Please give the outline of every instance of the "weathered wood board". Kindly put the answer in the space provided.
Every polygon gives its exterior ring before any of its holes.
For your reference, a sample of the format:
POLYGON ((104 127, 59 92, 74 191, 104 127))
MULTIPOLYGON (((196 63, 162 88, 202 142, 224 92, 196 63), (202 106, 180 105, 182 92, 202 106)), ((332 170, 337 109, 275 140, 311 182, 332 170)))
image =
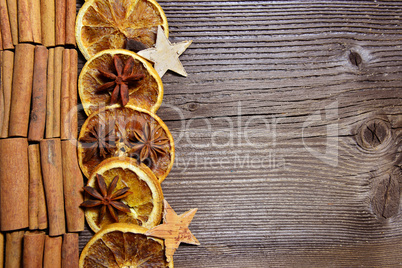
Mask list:
MULTIPOLYGON (((174 257, 176 268, 223 267, 273 267, 281 265, 302 267, 347 266, 402 266, 402 214, 400 205, 402 152, 402 1, 179 1, 160 0, 169 22, 171 42, 178 42, 191 39, 193 43, 180 58, 188 74, 187 79, 169 72, 163 78, 165 91, 164 102, 158 114, 170 128, 176 142, 176 162, 169 176, 162 184, 165 197, 178 214, 193 208, 199 208, 189 228, 200 242, 201 246, 180 246, 174 257)), ((80 248, 85 245, 92 233, 86 230, 80 237, 80 248)), ((85 1, 80 0, 77 8, 85 1)))

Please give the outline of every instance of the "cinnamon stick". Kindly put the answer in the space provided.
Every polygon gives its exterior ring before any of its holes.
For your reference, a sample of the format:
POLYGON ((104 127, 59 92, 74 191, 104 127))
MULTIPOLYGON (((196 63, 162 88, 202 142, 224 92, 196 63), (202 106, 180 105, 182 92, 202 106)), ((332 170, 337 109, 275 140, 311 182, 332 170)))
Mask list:
POLYGON ((62 240, 62 236, 52 237, 46 236, 45 241, 45 246, 43 264, 43 268, 57 268, 61 267, 61 260, 62 240))
POLYGON ((82 189, 84 185, 83 180, 82 174, 78 165, 77 152, 77 144, 76 140, 66 140, 62 142, 63 175, 64 194, 64 198, 66 214, 67 226, 68 232, 76 232, 83 231, 85 223, 84 213, 80 206, 83 201, 83 194, 82 189))
POLYGON ((69 117, 70 105, 70 101, 69 96, 70 92, 69 88, 70 84, 70 49, 65 49, 63 52, 62 76, 61 79, 61 116, 60 118, 61 122, 60 135, 62 140, 68 139, 70 135, 70 126, 69 128, 70 122, 69 117))
POLYGON ((32 102, 32 108, 30 116, 29 132, 28 137, 28 141, 39 141, 43 139, 44 135, 46 120, 46 109, 47 71, 47 67, 48 51, 46 47, 42 46, 35 46, 34 70, 33 77, 32 102))
POLYGON ((42 43, 41 30, 41 11, 40 9, 41 5, 40 0, 29 0, 29 6, 31 13, 31 17, 32 32, 33 42, 38 43, 38 44, 42 43))
POLYGON ((40 152, 40 148, 39 144, 32 144, 28 146, 29 166, 30 179, 29 198, 29 229, 43 229, 47 228, 47 218, 46 203, 43 185, 41 165, 40 152))
POLYGON ((14 47, 12 38, 11 29, 9 18, 8 8, 7 5, 6 0, 0 0, 0 26, 2 41, 2 45, 3 49, 13 49, 14 47))
POLYGON ((55 15, 56 23, 56 45, 63 45, 65 44, 66 26, 66 0, 55 0, 55 5, 56 11, 55 15))
POLYGON ((79 237, 78 233, 67 233, 63 235, 62 253, 61 258, 62 256, 62 268, 65 268, 78 267, 79 263, 79 237))
MULTIPOLYGON (((41 175, 39 178, 40 179, 38 183, 38 229, 42 229, 40 230, 46 229, 48 225, 47 222, 47 211, 45 195, 43 181, 43 179, 41 175)), ((41 172, 41 167, 40 170, 41 172)))
POLYGON ((53 137, 60 137, 61 119, 60 120, 61 114, 61 86, 62 74, 63 58, 63 54, 64 48, 62 47, 56 47, 55 49, 54 64, 54 81, 53 104, 54 119, 53 126, 53 137))
MULTIPOLYGON (((2 132, 4 117, 4 96, 2 84, 3 84, 3 77, 1 76, 2 72, 2 64, 1 64, 3 60, 3 51, 0 51, 0 133, 2 132)), ((0 33, 1 35, 1 31, 0 33)))
POLYGON ((3 46, 2 41, 3 43, 2 39, 1 28, 1 24, 0 27, 0 50, 3 50, 3 46))
POLYGON ((33 232, 25 232, 24 236, 23 245, 23 268, 40 268, 42 267, 44 247, 45 241, 45 236, 46 238, 45 232, 37 231, 33 232))
POLYGON ((15 58, 13 78, 12 91, 11 107, 9 129, 9 136, 19 136, 26 137, 28 132, 29 118, 31 98, 32 91, 33 71, 34 52, 35 46, 30 44, 17 44, 15 51, 15 58))
POLYGON ((7 233, 6 236, 6 248, 5 255, 6 253, 5 260, 5 267, 10 268, 19 268, 21 267, 22 259, 22 250, 24 231, 14 231, 16 232, 7 233))
POLYGON ((26 42, 33 42, 33 36, 31 18, 31 14, 29 2, 33 0, 18 0, 17 8, 18 24, 19 43, 26 42))
POLYGON ((71 62, 70 63, 70 139, 77 139, 78 133, 78 89, 77 91, 78 83, 78 55, 77 50, 73 49, 69 52, 71 53, 70 58, 71 62))
POLYGON ((5 237, 4 233, 0 233, 0 267, 4 267, 4 257, 5 241, 5 237))
POLYGON ((54 62, 55 50, 54 48, 50 48, 48 52, 47 78, 46 100, 46 132, 45 134, 46 138, 52 138, 54 137, 53 133, 54 123, 54 102, 53 104, 54 98, 54 62))
POLYGON ((46 198, 48 215, 49 235, 54 236, 60 235, 65 233, 65 217, 64 210, 63 187, 62 166, 61 147, 61 143, 60 139, 47 139, 40 142, 41 164, 46 198))
POLYGON ((14 56, 14 52, 9 50, 5 50, 2 55, 1 80, 2 84, 1 85, 4 97, 4 113, 3 126, 0 135, 1 138, 5 138, 8 137, 9 125, 9 121, 11 105, 12 85, 13 76, 14 56))
POLYGON ((28 195, 29 179, 28 156, 28 142, 26 138, 11 138, 0 140, 0 207, 1 215, 0 222, 2 231, 9 231, 28 227, 28 195))
POLYGON ((29 197, 28 201, 29 223, 29 229, 35 230, 39 228, 38 218, 39 206, 39 183, 41 175, 40 160, 40 153, 39 144, 32 144, 28 146, 29 168, 29 197))
POLYGON ((55 1, 41 0, 41 9, 40 7, 41 13, 41 26, 42 40, 42 44, 47 47, 50 47, 55 46, 55 1))
POLYGON ((65 35, 66 35, 65 39, 65 43, 69 45, 76 45, 75 32, 76 11, 76 0, 67 0, 66 3, 66 30, 65 35))
POLYGON ((18 44, 18 25, 17 6, 17 0, 7 0, 7 4, 9 17, 10 24, 12 37, 13 43, 14 46, 18 44))

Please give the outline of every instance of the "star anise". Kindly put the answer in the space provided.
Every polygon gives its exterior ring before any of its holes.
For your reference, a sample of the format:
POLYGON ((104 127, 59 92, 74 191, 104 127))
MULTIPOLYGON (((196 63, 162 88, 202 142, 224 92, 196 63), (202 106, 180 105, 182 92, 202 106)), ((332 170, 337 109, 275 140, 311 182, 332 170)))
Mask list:
POLYGON ((135 129, 129 134, 129 139, 132 144, 132 148, 129 153, 138 155, 139 157, 138 161, 143 162, 148 159, 152 161, 149 166, 156 164, 158 155, 166 155, 166 145, 169 141, 164 132, 161 126, 153 126, 147 122, 142 130, 135 129))
POLYGON ((150 48, 139 40, 140 39, 134 38, 127 38, 126 42, 125 43, 125 49, 130 50, 137 53, 137 52, 148 48, 150 48))
POLYGON ((95 189, 90 186, 85 186, 83 190, 96 199, 97 200, 90 199, 83 202, 80 206, 87 207, 94 207, 101 206, 98 220, 98 224, 100 224, 105 215, 108 210, 115 222, 118 222, 118 219, 116 210, 121 211, 126 213, 130 212, 130 207, 125 204, 119 200, 133 193, 129 191, 129 187, 125 187, 114 192, 119 179, 116 175, 107 189, 104 177, 100 174, 96 174, 96 180, 98 187, 100 191, 95 189))
POLYGON ((100 74, 104 77, 113 81, 111 81, 106 83, 100 86, 96 89, 99 94, 106 91, 112 91, 110 104, 114 104, 118 102, 119 97, 120 95, 122 106, 126 106, 129 100, 129 95, 128 84, 131 82, 137 81, 142 79, 146 76, 141 71, 138 73, 134 73, 135 62, 133 57, 129 57, 129 58, 124 65, 122 59, 118 55, 114 55, 113 60, 114 66, 117 74, 99 69, 100 74))
POLYGON ((101 121, 97 126, 93 127, 85 136, 80 139, 80 142, 84 143, 83 147, 87 149, 85 154, 84 161, 88 161, 96 155, 106 158, 108 154, 112 153, 112 152, 116 146, 115 141, 114 127, 112 126, 106 127, 101 121))

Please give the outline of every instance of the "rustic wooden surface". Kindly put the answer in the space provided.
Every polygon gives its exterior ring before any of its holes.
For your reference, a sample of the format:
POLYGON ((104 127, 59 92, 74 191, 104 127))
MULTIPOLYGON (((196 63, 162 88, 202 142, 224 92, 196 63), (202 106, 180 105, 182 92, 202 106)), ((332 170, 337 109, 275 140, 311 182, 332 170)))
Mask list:
MULTIPOLYGON (((201 246, 180 246, 174 257, 176 268, 223 267, 273 267, 282 265, 299 267, 346 266, 402 266, 402 214, 400 209, 402 144, 402 1, 277 1, 160 1, 169 21, 171 42, 193 39, 193 43, 180 58, 188 74, 187 79, 169 72, 163 78, 165 93, 163 107, 157 112, 171 130, 176 142, 176 164, 162 186, 166 198, 178 214, 193 208, 199 208, 189 228, 200 242, 201 246)), ((80 237, 81 250, 92 234, 87 230, 80 237)))

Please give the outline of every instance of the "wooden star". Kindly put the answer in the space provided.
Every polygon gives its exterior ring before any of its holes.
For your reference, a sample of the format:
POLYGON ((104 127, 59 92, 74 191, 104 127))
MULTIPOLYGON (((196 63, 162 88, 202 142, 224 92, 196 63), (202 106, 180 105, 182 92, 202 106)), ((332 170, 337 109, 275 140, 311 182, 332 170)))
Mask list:
POLYGON ((161 26, 158 26, 158 30, 156 43, 154 48, 151 48, 140 51, 137 54, 145 58, 154 63, 154 67, 161 78, 165 74, 167 70, 171 70, 183 76, 188 76, 184 68, 179 59, 179 57, 187 48, 192 42, 192 40, 188 41, 184 41, 179 43, 171 44, 164 32, 161 26))
POLYGON ((197 207, 196 209, 192 209, 178 216, 175 211, 171 207, 165 199, 164 201, 164 207, 163 224, 159 225, 148 231, 144 234, 151 236, 163 239, 165 240, 165 253, 168 263, 173 259, 173 255, 180 244, 182 242, 196 245, 200 245, 199 241, 195 237, 191 232, 188 227, 196 212, 197 212, 197 207))

